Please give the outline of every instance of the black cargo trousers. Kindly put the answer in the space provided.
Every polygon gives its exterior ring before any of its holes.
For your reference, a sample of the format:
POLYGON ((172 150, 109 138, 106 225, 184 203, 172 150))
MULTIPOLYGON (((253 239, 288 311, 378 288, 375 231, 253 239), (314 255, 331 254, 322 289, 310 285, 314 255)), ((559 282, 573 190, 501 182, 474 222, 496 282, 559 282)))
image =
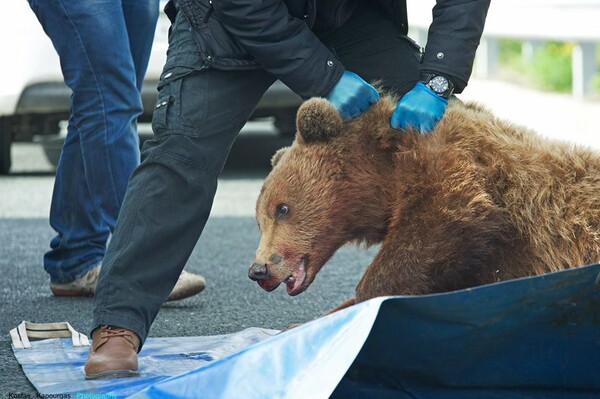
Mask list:
MULTIPOLYGON (((270 85, 276 78, 263 70, 239 71, 223 71, 203 66, 189 23, 180 11, 172 27, 166 64, 158 86, 159 92, 152 123, 154 137, 145 143, 142 152, 142 161, 131 177, 114 233, 105 256, 94 300, 92 331, 101 325, 120 326, 134 331, 143 343, 162 304, 174 286, 202 232, 210 212, 219 176, 235 138, 270 85)), ((377 11, 364 4, 345 25, 321 39, 349 70, 355 72, 368 81, 380 80, 386 88, 396 90, 400 95, 411 89, 418 79, 419 47, 399 31, 377 11)))

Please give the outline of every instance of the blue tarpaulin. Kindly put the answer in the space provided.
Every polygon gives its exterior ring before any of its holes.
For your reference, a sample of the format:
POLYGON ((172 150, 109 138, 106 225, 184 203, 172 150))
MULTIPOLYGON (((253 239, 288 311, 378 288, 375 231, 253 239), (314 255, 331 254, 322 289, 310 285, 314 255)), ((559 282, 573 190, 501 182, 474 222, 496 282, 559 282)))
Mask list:
POLYGON ((78 392, 106 393, 121 397, 133 394, 133 398, 407 398, 462 398, 600 398, 600 264, 441 294, 376 298, 279 334, 272 330, 244 330, 246 336, 231 350, 218 352, 223 343, 237 334, 230 335, 221 342, 216 337, 173 338, 164 348, 171 354, 150 356, 151 340, 140 354, 142 378, 122 379, 116 385, 103 387, 83 380, 82 366, 88 349, 80 350, 79 354, 67 354, 68 350, 55 350, 54 357, 34 360, 34 366, 24 361, 21 353, 38 349, 14 350, 27 375, 41 393, 49 393, 33 381, 56 378, 50 371, 60 356, 70 358, 63 373, 78 377, 71 382, 78 392), (202 364, 178 368, 179 375, 157 375, 151 381, 149 369, 170 369, 169 363, 195 357, 202 359, 202 364), (207 338, 211 338, 200 351, 178 342, 202 342, 207 338), (205 356, 212 351, 223 356, 205 356))
POLYGON ((78 398, 78 394, 107 394, 96 398, 112 399, 111 397, 123 398, 136 393, 152 384, 194 369, 252 345, 277 333, 277 330, 251 328, 232 334, 214 336, 149 338, 139 355, 140 377, 123 379, 89 380, 84 379, 83 367, 90 347, 74 347, 70 338, 55 338, 31 342, 32 349, 18 349, 13 347, 13 351, 24 372, 39 393, 47 395, 70 394, 72 399, 78 398))

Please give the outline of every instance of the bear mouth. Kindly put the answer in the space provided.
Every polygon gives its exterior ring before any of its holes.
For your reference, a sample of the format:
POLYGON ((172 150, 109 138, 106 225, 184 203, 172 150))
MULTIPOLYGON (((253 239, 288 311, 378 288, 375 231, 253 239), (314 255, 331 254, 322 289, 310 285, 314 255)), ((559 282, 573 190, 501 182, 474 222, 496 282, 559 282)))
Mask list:
POLYGON ((293 271, 291 275, 286 278, 283 282, 286 284, 287 290, 288 295, 293 296, 297 295, 304 291, 308 287, 303 285, 307 277, 306 270, 306 257, 302 257, 302 259, 296 266, 293 271))
POLYGON ((267 280, 259 280, 257 282, 262 289, 269 292, 275 290, 283 282, 286 286, 288 295, 293 296, 300 294, 308 287, 304 285, 307 276, 306 267, 307 261, 304 255, 301 260, 295 266, 291 274, 282 279, 279 279, 275 276, 267 280))

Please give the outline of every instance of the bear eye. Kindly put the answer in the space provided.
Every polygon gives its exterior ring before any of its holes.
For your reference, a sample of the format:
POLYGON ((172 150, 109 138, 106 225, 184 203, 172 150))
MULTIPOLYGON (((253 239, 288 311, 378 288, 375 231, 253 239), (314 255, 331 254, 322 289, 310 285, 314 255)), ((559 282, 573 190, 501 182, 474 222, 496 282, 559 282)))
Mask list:
POLYGON ((280 218, 288 214, 290 210, 290 209, 289 205, 283 203, 278 205, 277 204, 276 211, 276 215, 275 213, 276 218, 280 218))

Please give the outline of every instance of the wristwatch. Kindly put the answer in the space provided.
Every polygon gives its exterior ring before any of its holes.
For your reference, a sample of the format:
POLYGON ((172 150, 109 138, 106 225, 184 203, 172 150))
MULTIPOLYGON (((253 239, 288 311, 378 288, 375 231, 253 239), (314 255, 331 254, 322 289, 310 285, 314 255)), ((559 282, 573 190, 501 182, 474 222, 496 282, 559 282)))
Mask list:
POLYGON ((454 90, 454 85, 451 80, 450 80, 444 76, 433 73, 422 73, 421 76, 421 81, 429 88, 434 92, 439 95, 447 99, 451 96, 454 90))

